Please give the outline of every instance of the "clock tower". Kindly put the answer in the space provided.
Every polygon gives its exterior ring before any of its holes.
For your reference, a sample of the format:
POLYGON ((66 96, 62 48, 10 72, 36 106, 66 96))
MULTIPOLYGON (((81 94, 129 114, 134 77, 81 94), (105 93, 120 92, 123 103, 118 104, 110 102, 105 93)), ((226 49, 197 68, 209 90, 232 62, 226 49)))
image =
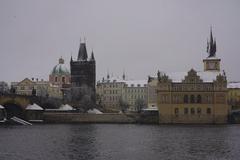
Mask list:
POLYGON ((204 71, 220 71, 220 63, 221 59, 217 58, 216 55, 216 42, 215 38, 213 41, 212 30, 211 28, 210 35, 210 41, 207 41, 207 53, 209 54, 207 58, 203 59, 204 67, 204 71))

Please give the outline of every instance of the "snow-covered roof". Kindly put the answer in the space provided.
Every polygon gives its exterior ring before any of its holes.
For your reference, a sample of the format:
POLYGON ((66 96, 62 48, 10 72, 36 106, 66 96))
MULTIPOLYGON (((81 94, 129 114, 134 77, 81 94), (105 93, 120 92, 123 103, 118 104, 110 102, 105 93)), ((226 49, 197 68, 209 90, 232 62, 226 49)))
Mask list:
POLYGON ((143 109, 143 111, 158 111, 158 108, 156 107, 150 107, 143 109))
POLYGON ((0 104, 0 109, 4 109, 5 108, 1 105, 0 104))
POLYGON ((140 87, 144 87, 144 85, 147 85, 147 79, 145 80, 124 80, 117 77, 112 77, 108 79, 104 79, 106 80, 99 82, 102 83, 124 83, 129 87, 138 87, 140 84, 140 87))
POLYGON ((240 88, 240 82, 230 82, 227 84, 227 88, 233 89, 236 88, 240 88))
POLYGON ((43 108, 38 105, 34 103, 33 105, 28 105, 26 108, 26 110, 43 110, 43 108))
POLYGON ((87 112, 87 113, 92 114, 102 114, 102 112, 95 108, 91 109, 90 108, 87 112))
POLYGON ((126 83, 128 87, 145 87, 147 84, 147 80, 128 80, 124 82, 126 83))
POLYGON ((208 57, 204 60, 219 60, 219 57, 218 59, 215 55, 214 57, 208 57))
POLYGON ((69 110, 74 110, 73 107, 67 104, 63 105, 60 105, 62 106, 58 109, 60 110, 64 110, 66 111, 69 110))
MULTIPOLYGON (((203 82, 214 82, 212 81, 216 80, 217 75, 222 74, 223 76, 223 72, 221 71, 199 71, 198 70, 197 75, 201 77, 199 78, 203 80, 203 82)), ((170 80, 171 78, 172 82, 182 82, 188 74, 188 72, 171 72, 173 73, 169 72, 171 73, 165 73, 169 78, 170 80)))

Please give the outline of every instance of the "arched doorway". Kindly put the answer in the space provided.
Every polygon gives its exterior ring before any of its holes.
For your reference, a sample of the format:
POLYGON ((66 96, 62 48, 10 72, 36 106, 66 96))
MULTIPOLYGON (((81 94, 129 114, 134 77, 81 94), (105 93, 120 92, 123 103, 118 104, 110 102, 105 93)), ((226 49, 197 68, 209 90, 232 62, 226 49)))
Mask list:
POLYGON ((22 118, 23 120, 24 116, 24 112, 23 114, 24 111, 21 106, 13 103, 6 103, 3 105, 6 111, 7 115, 7 119, 9 119, 13 117, 14 116, 19 117, 17 118, 22 118))

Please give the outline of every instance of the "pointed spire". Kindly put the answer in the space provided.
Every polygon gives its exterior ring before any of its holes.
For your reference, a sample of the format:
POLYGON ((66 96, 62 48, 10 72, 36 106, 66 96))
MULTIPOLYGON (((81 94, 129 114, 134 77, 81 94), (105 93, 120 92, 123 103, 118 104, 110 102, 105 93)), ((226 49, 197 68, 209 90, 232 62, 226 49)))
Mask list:
POLYGON ((81 38, 80 41, 80 45, 78 55, 78 60, 82 60, 86 61, 88 58, 86 46, 86 45, 85 41, 84 43, 81 42, 81 38))
POLYGON ((109 71, 107 71, 107 79, 109 79, 110 78, 109 71))
POLYGON ((216 40, 214 39, 213 41, 212 28, 211 26, 210 31, 210 41, 207 41, 207 51, 209 54, 208 58, 209 57, 214 57, 216 54, 216 40))
POLYGON ((124 81, 126 77, 125 73, 125 70, 123 70, 122 80, 123 79, 124 81))
POLYGON ((90 56, 90 61, 95 61, 94 54, 93 50, 92 49, 91 58, 90 56))

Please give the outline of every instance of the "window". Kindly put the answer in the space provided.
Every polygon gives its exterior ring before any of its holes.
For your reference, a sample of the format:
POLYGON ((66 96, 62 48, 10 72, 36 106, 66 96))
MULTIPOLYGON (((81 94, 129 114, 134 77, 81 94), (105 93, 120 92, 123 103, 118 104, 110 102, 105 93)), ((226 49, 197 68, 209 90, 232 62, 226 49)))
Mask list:
POLYGON ((188 95, 184 95, 184 103, 188 103, 188 95))
POLYGON ((195 114, 195 109, 193 108, 191 108, 191 114, 195 114))
POLYGON ((191 95, 190 100, 191 103, 195 103, 195 99, 194 95, 191 95))
POLYGON ((179 109, 177 108, 175 108, 175 115, 178 115, 179 113, 179 109))
POLYGON ((201 103, 202 100, 201 95, 198 95, 197 98, 197 103, 201 103))
POLYGON ((65 83, 65 77, 62 77, 62 83, 65 83))
POLYGON ((200 114, 201 114, 201 108, 197 108, 197 113, 200 114))
POLYGON ((55 78, 55 82, 57 82, 58 78, 56 76, 55 78))
POLYGON ((211 114, 211 108, 207 108, 207 114, 211 114))
POLYGON ((184 108, 184 114, 188 114, 188 108, 184 108))

